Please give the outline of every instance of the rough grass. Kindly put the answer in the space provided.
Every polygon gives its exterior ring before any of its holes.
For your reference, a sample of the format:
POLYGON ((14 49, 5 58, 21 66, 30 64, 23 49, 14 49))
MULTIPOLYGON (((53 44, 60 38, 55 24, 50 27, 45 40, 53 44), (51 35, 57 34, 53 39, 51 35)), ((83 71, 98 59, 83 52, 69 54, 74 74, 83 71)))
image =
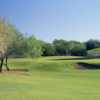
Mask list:
POLYGON ((80 59, 82 58, 74 60, 71 58, 77 58, 75 57, 43 57, 45 58, 26 59, 11 59, 9 60, 9 64, 10 68, 15 69, 28 69, 29 71, 22 74, 13 73, 9 72, 8 73, 4 72, 5 73, 0 74, 0 100, 100 100, 100 70, 78 70, 74 68, 74 67, 76 63, 82 61, 80 62, 99 63, 100 61, 100 59, 80 59))

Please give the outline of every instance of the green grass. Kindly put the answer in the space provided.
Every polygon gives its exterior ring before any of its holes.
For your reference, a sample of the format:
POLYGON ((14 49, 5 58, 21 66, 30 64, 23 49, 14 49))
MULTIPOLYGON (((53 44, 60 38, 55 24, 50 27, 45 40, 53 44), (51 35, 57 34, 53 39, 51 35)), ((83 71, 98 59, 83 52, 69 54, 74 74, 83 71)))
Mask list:
POLYGON ((90 50, 87 52, 94 53, 98 53, 96 54, 100 53, 100 48, 97 48, 90 50))
POLYGON ((79 59, 75 60, 71 58, 77 58, 75 57, 40 57, 42 58, 26 59, 11 59, 9 60, 9 64, 10 68, 15 68, 28 69, 29 71, 30 72, 19 73, 15 73, 7 72, 9 73, 3 72, 5 73, 0 74, 0 100, 100 100, 100 70, 83 70, 75 69, 75 65, 76 63, 81 61, 82 62, 95 63, 99 63, 100 61, 100 59, 91 59, 85 60, 87 59, 81 60, 79 59))

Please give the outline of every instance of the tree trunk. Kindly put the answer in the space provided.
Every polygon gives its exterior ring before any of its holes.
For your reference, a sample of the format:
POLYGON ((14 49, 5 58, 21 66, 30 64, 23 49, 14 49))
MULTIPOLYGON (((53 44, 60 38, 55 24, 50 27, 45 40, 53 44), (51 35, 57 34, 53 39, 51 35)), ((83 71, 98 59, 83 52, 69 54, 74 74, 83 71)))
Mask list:
POLYGON ((4 59, 2 57, 1 61, 0 70, 0 72, 2 72, 2 68, 4 59))
POLYGON ((8 56, 6 54, 5 62, 6 60, 6 64, 5 64, 7 71, 9 71, 8 62, 7 63, 8 59, 8 56))

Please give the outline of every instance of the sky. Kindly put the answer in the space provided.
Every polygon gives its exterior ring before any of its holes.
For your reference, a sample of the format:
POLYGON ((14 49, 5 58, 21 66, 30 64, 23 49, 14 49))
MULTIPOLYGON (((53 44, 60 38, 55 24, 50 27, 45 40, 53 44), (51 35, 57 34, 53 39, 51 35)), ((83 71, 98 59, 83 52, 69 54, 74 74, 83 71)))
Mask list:
POLYGON ((53 41, 55 39, 75 40, 80 41, 86 41, 89 39, 100 39, 100 0, 0 0, 0 16, 3 16, 8 19, 24 34, 29 36, 33 34, 39 39, 49 42, 53 41))

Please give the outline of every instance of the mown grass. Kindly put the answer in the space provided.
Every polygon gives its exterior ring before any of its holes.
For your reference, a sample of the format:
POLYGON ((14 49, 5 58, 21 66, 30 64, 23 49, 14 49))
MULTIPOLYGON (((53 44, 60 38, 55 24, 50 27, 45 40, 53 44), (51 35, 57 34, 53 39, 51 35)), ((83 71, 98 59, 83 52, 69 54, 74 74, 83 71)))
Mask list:
POLYGON ((9 73, 3 72, 5 73, 0 74, 0 100, 100 100, 100 70, 80 70, 75 68, 75 65, 76 63, 82 61, 80 62, 99 63, 100 61, 100 59, 81 59, 71 60, 71 58, 77 58, 75 57, 41 57, 43 58, 25 59, 11 59, 9 60, 9 64, 10 68, 21 68, 30 70, 28 72, 20 73, 14 72, 16 73, 8 72, 9 73))
POLYGON ((91 53, 95 53, 99 54, 100 52, 100 48, 97 48, 87 51, 91 53))

